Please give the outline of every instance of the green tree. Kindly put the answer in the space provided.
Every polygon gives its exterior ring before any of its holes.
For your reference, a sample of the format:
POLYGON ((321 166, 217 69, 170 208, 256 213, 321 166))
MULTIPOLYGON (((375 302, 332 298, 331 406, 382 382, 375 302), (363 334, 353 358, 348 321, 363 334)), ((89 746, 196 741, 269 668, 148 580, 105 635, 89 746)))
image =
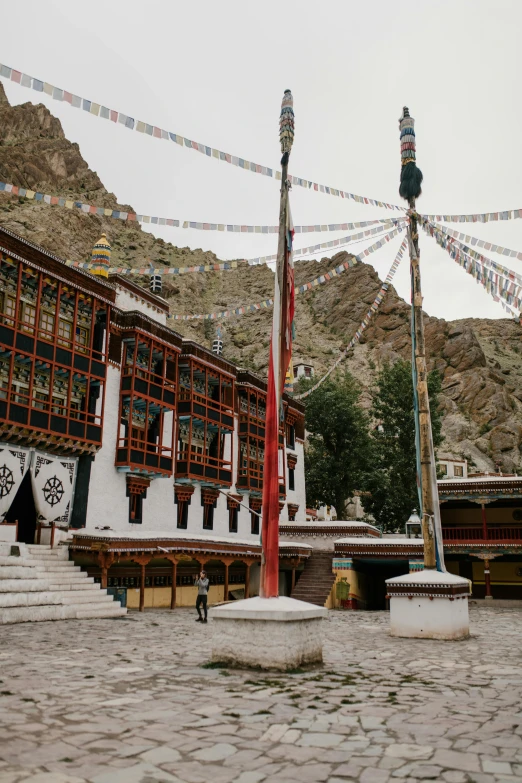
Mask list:
MULTIPOLYGON (((305 456, 305 465, 307 496, 307 504, 313 507, 323 505, 334 505, 339 519, 345 518, 347 500, 353 496, 354 490, 359 489, 362 478, 369 466, 368 457, 370 442, 368 416, 359 405, 360 389, 353 377, 347 372, 333 379, 328 379, 306 399, 305 425, 309 434, 305 456)), ((296 390, 301 391, 309 385, 301 382, 296 390)))
MULTIPOLYGON (((411 362, 400 360, 392 365, 385 365, 377 377, 373 397, 371 413, 374 426, 372 434, 372 466, 364 481, 364 488, 371 493, 364 501, 365 510, 371 513, 384 531, 402 531, 413 509, 419 506, 416 478, 415 422, 414 417, 411 362)), ((441 389, 441 380, 438 371, 434 370, 428 375, 428 386, 434 447, 439 446, 442 440, 441 431, 441 414, 437 400, 441 389)))

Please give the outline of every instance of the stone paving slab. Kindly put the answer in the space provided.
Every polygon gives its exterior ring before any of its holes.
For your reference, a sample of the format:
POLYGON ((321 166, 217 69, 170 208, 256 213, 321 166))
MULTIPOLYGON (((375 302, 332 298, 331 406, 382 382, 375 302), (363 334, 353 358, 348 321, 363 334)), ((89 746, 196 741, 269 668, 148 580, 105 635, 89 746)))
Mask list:
POLYGON ((522 612, 513 608, 472 608, 470 639, 458 642, 395 639, 388 635, 388 613, 329 612, 325 625, 324 666, 283 675, 205 666, 210 660, 211 625, 195 623, 194 613, 185 609, 130 614, 117 620, 59 621, 3 627, 0 648, 0 783, 290 783, 413 783, 430 779, 450 783, 522 783, 522 612))

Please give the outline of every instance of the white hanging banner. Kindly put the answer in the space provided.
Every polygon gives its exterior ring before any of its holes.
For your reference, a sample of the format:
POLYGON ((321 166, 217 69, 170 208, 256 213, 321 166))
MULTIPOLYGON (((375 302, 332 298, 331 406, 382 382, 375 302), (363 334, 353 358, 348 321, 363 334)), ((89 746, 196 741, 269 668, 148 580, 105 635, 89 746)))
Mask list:
POLYGON ((39 521, 58 522, 68 525, 71 513, 77 464, 77 458, 60 457, 36 451, 33 456, 31 468, 31 476, 34 500, 39 521))
POLYGON ((0 444, 0 520, 4 518, 8 511, 11 505, 23 479, 29 467, 30 457, 30 450, 25 448, 6 444, 0 444))

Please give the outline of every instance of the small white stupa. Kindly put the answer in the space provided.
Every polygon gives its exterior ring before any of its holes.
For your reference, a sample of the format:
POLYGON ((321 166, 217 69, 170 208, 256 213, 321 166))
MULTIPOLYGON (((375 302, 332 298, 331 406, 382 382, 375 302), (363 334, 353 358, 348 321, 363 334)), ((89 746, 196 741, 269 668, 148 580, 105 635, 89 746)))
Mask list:
MULTIPOLYGON (((430 535, 435 535, 436 545, 438 553, 438 568, 426 567, 418 571, 390 579, 386 581, 388 595, 390 602, 390 635, 401 637, 452 640, 467 638, 469 634, 468 600, 470 592, 470 585, 467 579, 450 573, 445 570, 441 532, 433 531, 433 520, 429 519, 430 535)), ((422 522, 415 509, 406 524, 406 536, 418 538, 422 531, 422 522)))

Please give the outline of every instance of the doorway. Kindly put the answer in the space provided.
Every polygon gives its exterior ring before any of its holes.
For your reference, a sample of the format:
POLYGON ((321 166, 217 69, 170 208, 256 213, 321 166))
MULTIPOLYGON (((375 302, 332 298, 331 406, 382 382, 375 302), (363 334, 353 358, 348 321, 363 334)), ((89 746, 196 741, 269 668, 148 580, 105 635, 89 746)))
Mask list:
POLYGON ((36 521, 37 515, 33 496, 30 471, 27 471, 21 483, 5 518, 7 522, 14 522, 18 519, 18 530, 17 541, 29 544, 34 544, 35 540, 36 526, 36 521))
POLYGON ((387 589, 385 580, 398 576, 404 575, 409 573, 409 560, 367 559, 354 561, 354 567, 356 571, 364 575, 362 582, 364 583, 365 589, 365 608, 368 610, 385 610, 389 608, 386 599, 387 589))

